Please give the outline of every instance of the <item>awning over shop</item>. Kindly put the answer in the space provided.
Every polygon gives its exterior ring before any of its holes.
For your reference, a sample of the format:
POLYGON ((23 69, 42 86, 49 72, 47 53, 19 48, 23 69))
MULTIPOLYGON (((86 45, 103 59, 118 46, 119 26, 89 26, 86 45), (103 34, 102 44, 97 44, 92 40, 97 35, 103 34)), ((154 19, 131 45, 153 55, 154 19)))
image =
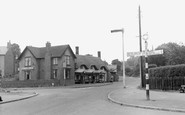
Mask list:
POLYGON ((87 73, 92 73, 96 70, 90 69, 88 69, 83 72, 87 73))
POLYGON ((93 74, 91 73, 100 74, 104 74, 107 73, 103 70, 100 70, 88 69, 87 70, 83 69, 78 69, 74 72, 76 73, 80 73, 93 74))
POLYGON ((97 70, 99 74, 100 73, 104 74, 107 73, 103 70, 97 70))
POLYGON ((82 73, 86 70, 82 69, 78 69, 74 72, 77 73, 82 73))

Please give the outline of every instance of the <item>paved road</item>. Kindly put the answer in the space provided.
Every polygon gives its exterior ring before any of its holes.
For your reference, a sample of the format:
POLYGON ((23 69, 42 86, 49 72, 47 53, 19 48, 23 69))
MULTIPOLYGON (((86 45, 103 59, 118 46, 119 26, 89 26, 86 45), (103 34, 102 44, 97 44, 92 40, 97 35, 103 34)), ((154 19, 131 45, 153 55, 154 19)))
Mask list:
MULTIPOLYGON (((25 100, 20 101, 11 103, 4 104, 0 105, 0 115, 137 115, 181 115, 185 113, 176 113, 172 112, 160 111, 145 109, 136 108, 128 107, 121 106, 110 102, 107 100, 107 96, 109 92, 119 88, 122 87, 122 82, 119 82, 112 85, 92 88, 67 88, 45 89, 32 89, 31 91, 35 90, 34 91, 39 93, 39 96, 25 100)), ((127 83, 132 85, 135 81, 132 79, 128 79, 127 83)))

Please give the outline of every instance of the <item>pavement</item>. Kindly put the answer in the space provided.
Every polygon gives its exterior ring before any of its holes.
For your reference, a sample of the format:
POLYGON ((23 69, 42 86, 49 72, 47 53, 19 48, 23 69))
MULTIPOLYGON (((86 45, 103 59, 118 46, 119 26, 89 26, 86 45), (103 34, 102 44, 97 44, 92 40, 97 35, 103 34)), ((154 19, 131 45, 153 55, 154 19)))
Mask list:
MULTIPOLYGON (((181 112, 185 113, 185 93, 180 93, 177 91, 164 91, 154 90, 150 90, 150 100, 147 100, 146 95, 146 90, 138 88, 139 84, 139 82, 135 82, 135 84, 128 85, 126 88, 121 88, 117 90, 113 91, 108 94, 108 99, 113 102, 120 105, 125 106, 141 108, 148 109, 160 110, 167 111, 177 112, 181 112)), ((134 80, 139 78, 128 78, 134 80)))
POLYGON ((12 88, 2 89, 1 87, 0 91, 0 95, 3 101, 0 101, 0 104, 2 104, 18 101, 34 97, 40 94, 36 93, 37 92, 32 92, 32 90, 37 89, 45 89, 49 88, 47 89, 56 88, 79 88, 94 87, 98 87, 106 85, 109 85, 113 83, 96 83, 94 84, 77 84, 69 86, 65 86, 51 87, 42 87, 26 88, 12 88))
POLYGON ((29 92, 23 91, 25 92, 18 90, 9 90, 1 89, 0 94, 1 97, 3 101, 0 102, 0 104, 3 104, 13 102, 22 100, 37 96, 39 94, 34 92, 29 92))

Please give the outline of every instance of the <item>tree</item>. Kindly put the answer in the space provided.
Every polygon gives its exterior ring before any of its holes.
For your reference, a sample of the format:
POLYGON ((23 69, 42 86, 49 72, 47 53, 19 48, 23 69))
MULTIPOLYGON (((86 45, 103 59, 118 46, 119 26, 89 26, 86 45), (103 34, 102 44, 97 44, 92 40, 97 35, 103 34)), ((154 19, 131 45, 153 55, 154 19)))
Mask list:
POLYGON ((112 60, 112 63, 110 64, 115 65, 117 65, 117 71, 119 75, 122 75, 122 62, 117 59, 112 60))
POLYGON ((18 69, 19 65, 18 57, 20 56, 21 52, 19 45, 15 43, 14 43, 12 44, 11 45, 11 49, 13 53, 15 62, 15 66, 14 64, 15 68, 15 73, 18 73, 18 69))
POLYGON ((163 55, 159 55, 149 56, 149 64, 156 64, 158 66, 173 65, 181 64, 185 63, 185 47, 182 43, 182 45, 178 45, 177 43, 168 42, 170 43, 164 44, 163 44, 157 47, 156 50, 160 50, 163 49, 164 53, 163 55))
POLYGON ((18 58, 20 56, 21 52, 19 45, 15 43, 14 43, 12 44, 11 45, 11 50, 12 50, 15 57, 16 58, 18 58))

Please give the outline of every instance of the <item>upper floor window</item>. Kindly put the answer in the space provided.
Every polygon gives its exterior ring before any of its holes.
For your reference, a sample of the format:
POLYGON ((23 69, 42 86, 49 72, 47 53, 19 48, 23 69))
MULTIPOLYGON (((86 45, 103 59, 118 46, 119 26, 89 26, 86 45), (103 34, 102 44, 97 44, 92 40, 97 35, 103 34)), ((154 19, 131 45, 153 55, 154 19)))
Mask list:
POLYGON ((25 66, 28 67, 26 66, 31 66, 31 57, 26 57, 25 60, 25 66))
POLYGON ((53 58, 53 65, 57 65, 58 63, 58 58, 53 58))
POLYGON ((65 57, 66 65, 70 65, 70 56, 66 55, 65 57))

